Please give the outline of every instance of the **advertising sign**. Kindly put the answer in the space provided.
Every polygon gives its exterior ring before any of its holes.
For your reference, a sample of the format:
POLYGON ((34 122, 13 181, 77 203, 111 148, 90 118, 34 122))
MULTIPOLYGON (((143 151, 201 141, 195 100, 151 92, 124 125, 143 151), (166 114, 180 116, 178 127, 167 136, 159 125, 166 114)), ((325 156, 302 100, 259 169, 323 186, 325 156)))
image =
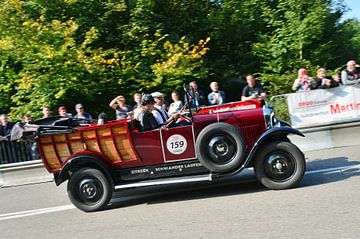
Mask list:
POLYGON ((287 95, 287 100, 292 127, 296 128, 304 128, 317 126, 321 126, 339 123, 342 123, 360 120, 360 85, 353 85, 351 86, 342 86, 330 89, 323 90, 321 89, 311 91, 294 93, 287 95))

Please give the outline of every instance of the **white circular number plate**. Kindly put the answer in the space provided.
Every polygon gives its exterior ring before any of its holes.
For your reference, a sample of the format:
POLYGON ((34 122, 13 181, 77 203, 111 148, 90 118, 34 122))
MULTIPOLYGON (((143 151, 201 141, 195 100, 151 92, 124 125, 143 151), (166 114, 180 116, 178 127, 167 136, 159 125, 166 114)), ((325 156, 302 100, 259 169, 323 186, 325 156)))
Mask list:
POLYGON ((176 155, 184 153, 187 147, 187 143, 186 139, 182 135, 176 134, 169 137, 166 143, 167 148, 169 152, 176 155))

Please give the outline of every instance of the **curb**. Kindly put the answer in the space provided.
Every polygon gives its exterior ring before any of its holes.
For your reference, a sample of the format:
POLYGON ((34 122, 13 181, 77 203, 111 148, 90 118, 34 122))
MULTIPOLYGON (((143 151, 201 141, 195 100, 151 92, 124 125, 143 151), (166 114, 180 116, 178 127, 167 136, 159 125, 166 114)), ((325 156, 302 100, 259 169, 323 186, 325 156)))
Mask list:
POLYGON ((35 160, 31 161, 1 165, 0 166, 0 187, 7 187, 24 185, 28 184, 41 183, 53 181, 53 175, 47 172, 43 165, 41 160, 35 160))

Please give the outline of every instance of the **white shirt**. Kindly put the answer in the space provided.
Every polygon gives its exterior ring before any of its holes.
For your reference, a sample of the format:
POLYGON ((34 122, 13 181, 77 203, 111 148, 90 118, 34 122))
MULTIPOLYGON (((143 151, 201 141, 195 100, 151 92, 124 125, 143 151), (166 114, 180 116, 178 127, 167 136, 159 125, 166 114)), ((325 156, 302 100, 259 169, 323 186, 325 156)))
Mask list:
POLYGON ((159 124, 164 124, 169 117, 168 116, 167 112, 163 109, 162 108, 161 106, 155 105, 156 110, 155 108, 152 112, 152 113, 154 116, 156 120, 159 124))
POLYGON ((171 103, 168 111, 168 115, 170 115, 174 113, 179 111, 183 106, 183 105, 182 101, 178 101, 171 103))

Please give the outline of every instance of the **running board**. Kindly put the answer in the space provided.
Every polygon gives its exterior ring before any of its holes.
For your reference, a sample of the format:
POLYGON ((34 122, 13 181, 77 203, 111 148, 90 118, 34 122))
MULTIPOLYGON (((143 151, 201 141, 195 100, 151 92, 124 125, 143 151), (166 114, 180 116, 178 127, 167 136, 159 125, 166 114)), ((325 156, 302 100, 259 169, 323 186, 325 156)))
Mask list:
POLYGON ((113 188, 116 190, 122 189, 139 187, 154 186, 171 184, 184 183, 197 182, 208 181, 212 181, 212 174, 207 174, 209 175, 191 176, 186 176, 171 178, 151 180, 141 181, 138 182, 125 184, 117 185, 113 188))

